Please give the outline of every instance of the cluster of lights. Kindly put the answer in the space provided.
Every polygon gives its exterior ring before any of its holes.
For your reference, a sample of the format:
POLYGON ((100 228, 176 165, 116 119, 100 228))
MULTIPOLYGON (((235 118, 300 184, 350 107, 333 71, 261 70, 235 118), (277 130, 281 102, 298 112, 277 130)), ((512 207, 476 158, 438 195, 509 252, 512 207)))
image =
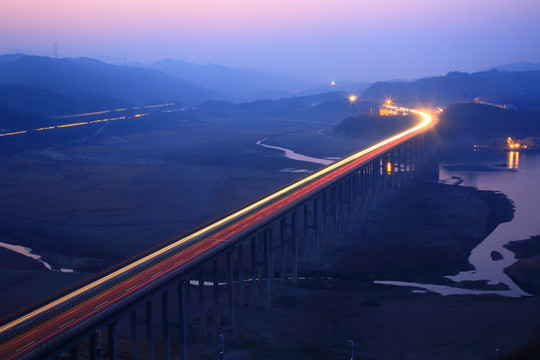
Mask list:
POLYGON ((510 137, 509 136, 507 140, 508 146, 508 148, 511 150, 527 149, 527 145, 523 144, 522 145, 519 141, 515 141, 510 137))

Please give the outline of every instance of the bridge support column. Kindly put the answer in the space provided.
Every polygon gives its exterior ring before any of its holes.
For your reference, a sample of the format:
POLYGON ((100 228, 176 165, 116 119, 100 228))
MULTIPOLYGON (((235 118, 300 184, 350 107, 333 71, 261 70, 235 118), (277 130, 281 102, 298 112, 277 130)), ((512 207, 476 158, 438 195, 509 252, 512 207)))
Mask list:
POLYGON ((186 284, 185 280, 183 280, 177 284, 178 304, 179 334, 179 338, 180 360, 187 360, 187 342, 186 335, 187 331, 186 322, 186 317, 185 294, 185 288, 186 284))
POLYGON ((265 308, 270 310, 271 306, 271 284, 273 276, 271 276, 272 249, 271 244, 271 229, 265 229, 263 232, 263 239, 264 257, 265 279, 265 308))
POLYGON ((280 227, 280 243, 281 265, 281 288, 285 287, 286 281, 287 262, 286 241, 286 232, 287 222, 286 216, 279 221, 280 227))
POLYGON ((89 338, 89 359, 92 360, 96 360, 97 346, 97 337, 96 333, 93 333, 89 338))
POLYGON ((221 316, 219 296, 219 284, 218 263, 218 259, 214 260, 212 265, 213 267, 213 287, 214 307, 214 311, 216 323, 216 329, 219 333, 221 326, 221 316))
POLYGON ((79 359, 78 352, 78 345, 74 345, 74 346, 70 348, 70 360, 77 360, 79 359))
POLYGON ((322 230, 322 238, 323 244, 326 244, 327 232, 328 232, 327 221, 327 191, 325 190, 322 195, 322 230))
POLYGON ((307 258, 309 250, 309 246, 308 241, 309 241, 308 234, 309 230, 308 211, 309 211, 308 207, 308 203, 303 204, 303 259, 304 263, 307 263, 307 258))
POLYGON ((243 244, 239 244, 238 247, 238 283, 239 293, 238 297, 239 301, 238 302, 240 307, 244 306, 245 289, 244 278, 244 272, 243 251, 243 244))
POLYGON ((198 285, 200 313, 200 336, 204 336, 205 335, 206 327, 206 312, 205 293, 204 272, 202 268, 200 268, 199 271, 199 285, 198 285))
POLYGON ((348 213, 348 219, 347 217, 348 225, 348 230, 350 234, 352 232, 353 222, 353 176, 349 176, 346 181, 347 181, 347 191, 348 213))
POLYGON ((168 303, 168 290, 164 290, 161 294, 162 318, 163 341, 164 355, 164 360, 170 360, 171 356, 170 349, 170 335, 169 326, 168 303))
POLYGON ((108 344, 108 356, 109 360, 117 360, 117 321, 111 323, 107 326, 108 344))
POLYGON ((153 358, 153 354, 154 346, 152 328, 152 302, 153 301, 149 300, 145 302, 145 311, 146 319, 145 323, 146 327, 147 358, 148 360, 152 360, 153 358))
POLYGON ((334 186, 331 190, 331 200, 332 204, 331 208, 332 214, 333 220, 332 218, 333 226, 333 231, 331 236, 333 236, 335 241, 336 237, 337 239, 338 225, 338 209, 337 188, 334 186))
POLYGON ((315 234, 314 235, 314 240, 315 244, 314 245, 316 253, 316 264, 319 265, 320 263, 320 239, 319 229, 318 208, 318 198, 314 198, 313 201, 313 226, 315 234))
POLYGON ((252 295, 251 293, 252 298, 251 305, 255 306, 256 301, 258 294, 258 282, 257 275, 258 277, 257 264, 257 240, 256 236, 252 236, 251 239, 251 262, 252 284, 252 295))
POLYGON ((296 228, 296 220, 297 214, 294 210, 291 214, 291 234, 292 250, 293 262, 292 266, 293 284, 294 287, 298 287, 298 244, 296 228))
POLYGON ((137 316, 136 309, 133 309, 130 314, 130 327, 131 341, 131 345, 132 359, 137 360, 138 358, 138 352, 137 325, 137 316))
POLYGON ((234 297, 234 276, 233 269, 232 252, 228 252, 226 256, 227 265, 227 290, 228 296, 229 318, 230 326, 233 338, 234 338, 235 324, 235 320, 234 297))

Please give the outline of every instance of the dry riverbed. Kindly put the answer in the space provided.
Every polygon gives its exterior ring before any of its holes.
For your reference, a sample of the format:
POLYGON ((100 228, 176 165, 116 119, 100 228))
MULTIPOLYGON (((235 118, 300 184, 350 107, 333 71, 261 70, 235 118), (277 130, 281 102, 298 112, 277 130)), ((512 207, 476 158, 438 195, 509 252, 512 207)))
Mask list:
MULTIPOLYGON (((498 223, 511 220, 513 212, 511 204, 502 194, 465 187, 432 183, 422 183, 404 190, 402 194, 379 206, 350 234, 331 241, 324 249, 320 266, 302 267, 302 275, 314 278, 302 281, 297 289, 276 289, 271 311, 241 307, 237 312, 239 326, 234 341, 226 334, 226 359, 346 359, 352 354, 349 339, 354 339, 355 359, 486 359, 511 350, 525 343, 529 335, 540 323, 540 301, 538 297, 508 298, 496 295, 443 295, 413 292, 411 288, 374 284, 373 280, 398 280, 444 284, 446 280, 443 276, 471 268, 467 260, 470 252, 498 223)), ((219 352, 219 340, 192 338, 189 357, 197 359, 215 358, 219 352)), ((486 284, 471 283, 464 285, 476 288, 486 284)))

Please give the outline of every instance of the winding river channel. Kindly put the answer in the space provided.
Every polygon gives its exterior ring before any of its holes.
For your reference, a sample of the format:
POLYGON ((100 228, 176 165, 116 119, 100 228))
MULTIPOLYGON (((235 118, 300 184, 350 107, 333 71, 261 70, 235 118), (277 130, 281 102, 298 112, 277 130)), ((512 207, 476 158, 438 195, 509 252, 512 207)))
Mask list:
POLYGON ((509 222, 501 224, 481 243, 473 249, 469 257, 469 262, 474 266, 473 270, 446 276, 456 283, 456 287, 428 284, 411 283, 396 281, 377 281, 377 283, 413 287, 425 291, 435 292, 444 295, 473 294, 497 294, 510 297, 529 296, 502 271, 507 267, 511 265, 516 261, 514 253, 503 247, 511 241, 524 240, 532 236, 540 234, 540 223, 537 218, 540 213, 540 192, 538 192, 538 181, 540 177, 540 154, 532 152, 489 152, 485 153, 480 152, 468 159, 440 164, 439 176, 440 182, 451 183, 457 183, 463 186, 472 186, 482 190, 489 190, 502 192, 514 203, 515 209, 514 218, 509 222), (490 285, 501 284, 507 286, 507 290, 484 290, 464 289, 457 286, 463 281, 486 281, 490 285), (500 253, 502 259, 492 258, 492 252, 500 253))
MULTIPOLYGON (((522 152, 487 151, 474 153, 469 157, 443 163, 439 167, 439 178, 441 182, 475 187, 480 190, 486 190, 502 192, 512 201, 515 207, 514 218, 509 222, 501 224, 477 246, 470 252, 469 261, 475 269, 445 276, 457 284, 453 286, 397 281, 375 281, 375 283, 399 286, 412 287, 416 293, 433 292, 443 295, 470 295, 493 294, 511 297, 530 296, 504 273, 504 269, 517 261, 513 252, 503 247, 511 241, 524 240, 540 233, 540 223, 537 218, 540 213, 540 192, 538 192, 538 181, 540 177, 540 154, 533 152, 522 152), (459 287, 459 283, 465 281, 485 281, 489 285, 501 285, 507 289, 495 290, 472 289, 459 287), (499 253, 502 258, 492 258, 492 252, 499 253)), ((282 151, 286 157, 294 160, 311 162, 326 165, 332 162, 328 159, 314 158, 296 153, 289 149, 263 144, 265 138, 256 143, 264 147, 282 151)))

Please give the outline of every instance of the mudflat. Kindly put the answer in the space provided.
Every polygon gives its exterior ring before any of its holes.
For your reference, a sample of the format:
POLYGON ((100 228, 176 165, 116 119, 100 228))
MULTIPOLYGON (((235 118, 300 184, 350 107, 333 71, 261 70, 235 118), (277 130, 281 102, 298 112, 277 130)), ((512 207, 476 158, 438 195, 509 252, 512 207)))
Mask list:
MULTIPOLYGON (((298 288, 287 287, 282 290, 276 282, 276 292, 270 312, 247 307, 237 310, 239 324, 235 340, 229 339, 227 343, 228 357, 236 359, 350 359, 351 347, 350 338, 354 341, 355 359, 483 359, 492 358, 526 344, 531 334, 540 324, 540 299, 536 297, 509 298, 496 295, 442 295, 426 292, 413 292, 412 288, 375 284, 373 280, 394 280, 446 284, 445 277, 470 268, 467 259, 470 252, 497 224, 511 219, 513 212, 511 204, 502 194, 459 186, 422 182, 405 189, 398 195, 375 207, 363 222, 356 224, 352 232, 326 241, 319 266, 312 263, 301 266, 301 276, 308 278, 301 281, 298 288)), ((190 356, 198 359, 209 358, 219 353, 219 340, 203 340, 192 338, 190 356)), ((476 283, 463 285, 478 288, 486 285, 476 283)))

